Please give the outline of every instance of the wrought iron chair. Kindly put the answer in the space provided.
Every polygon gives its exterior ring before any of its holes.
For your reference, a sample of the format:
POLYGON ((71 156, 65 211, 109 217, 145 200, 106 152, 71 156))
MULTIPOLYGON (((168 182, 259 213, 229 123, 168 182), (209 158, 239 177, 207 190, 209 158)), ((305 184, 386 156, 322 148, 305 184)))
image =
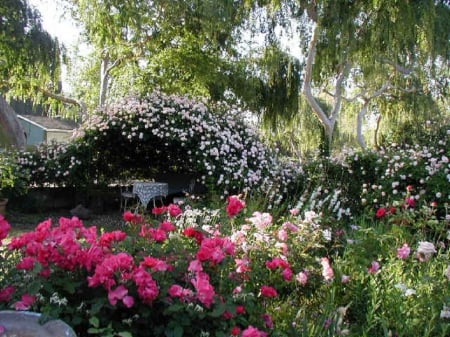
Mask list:
POLYGON ((137 197, 135 193, 133 193, 133 186, 127 183, 123 184, 125 185, 120 184, 120 211, 123 212, 127 210, 128 203, 134 201, 137 197))

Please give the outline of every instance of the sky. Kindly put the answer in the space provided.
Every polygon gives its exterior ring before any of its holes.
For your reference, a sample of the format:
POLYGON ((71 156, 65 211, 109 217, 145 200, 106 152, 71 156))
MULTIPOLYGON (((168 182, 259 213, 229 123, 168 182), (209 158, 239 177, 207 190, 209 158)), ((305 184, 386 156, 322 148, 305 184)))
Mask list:
POLYGON ((61 6, 58 6, 57 2, 53 0, 27 0, 34 7, 38 9, 41 14, 43 27, 46 31, 63 43, 69 48, 78 42, 80 31, 69 17, 70 16, 63 17, 63 11, 61 6))

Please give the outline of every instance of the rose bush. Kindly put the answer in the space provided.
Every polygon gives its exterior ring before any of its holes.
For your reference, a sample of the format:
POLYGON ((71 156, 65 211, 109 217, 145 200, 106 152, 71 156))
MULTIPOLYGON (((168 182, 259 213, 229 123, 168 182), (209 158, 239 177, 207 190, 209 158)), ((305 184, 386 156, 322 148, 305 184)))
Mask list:
MULTIPOLYGON (((323 236, 313 223, 296 224, 287 222, 280 226, 275 224, 267 213, 256 212, 233 231, 226 224, 208 223, 200 227, 192 222, 189 207, 183 214, 179 206, 171 205, 154 210, 160 220, 151 222, 139 215, 128 212, 124 214, 127 224, 127 229, 101 233, 94 227, 86 228, 78 218, 61 218, 56 227, 48 220, 43 222, 33 231, 11 239, 7 254, 19 254, 20 258, 15 268, 5 273, 1 283, 0 296, 1 306, 18 310, 32 310, 63 319, 75 329, 79 336, 109 331, 122 336, 197 336, 208 333, 215 336, 265 336, 275 329, 272 302, 277 302, 298 288, 297 271, 308 275, 308 285, 321 279, 320 265, 313 256, 327 252, 322 246, 323 236), (299 248, 291 245, 301 237, 309 239, 299 248)), ((237 196, 231 196, 227 208, 229 218, 239 217, 246 203, 237 196)), ((305 294, 313 291, 313 287, 305 287, 305 294)), ((288 327, 280 326, 280 333, 288 327)))

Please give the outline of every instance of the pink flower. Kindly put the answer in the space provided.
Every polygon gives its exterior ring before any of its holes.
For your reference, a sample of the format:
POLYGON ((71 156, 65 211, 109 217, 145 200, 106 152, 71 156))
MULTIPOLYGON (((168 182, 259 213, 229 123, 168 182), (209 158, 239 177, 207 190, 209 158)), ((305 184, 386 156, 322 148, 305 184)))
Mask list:
POLYGON ((264 320, 265 326, 265 327, 269 329, 273 329, 274 325, 272 317, 268 314, 266 313, 262 315, 262 319, 264 320))
POLYGON ((334 272, 332 268, 328 258, 327 257, 323 257, 321 260, 322 268, 322 275, 326 281, 330 281, 334 279, 334 272))
POLYGON ((273 259, 269 261, 266 261, 266 267, 272 270, 279 268, 283 269, 287 268, 291 267, 290 266, 289 262, 288 262, 283 259, 278 257, 273 259))
POLYGON ((138 267, 133 274, 133 279, 136 284, 138 288, 138 293, 143 302, 149 304, 153 302, 157 297, 159 293, 159 288, 156 282, 152 277, 150 273, 149 273, 142 267, 138 267))
POLYGON ((197 259, 201 261, 210 261, 214 264, 218 264, 225 258, 227 254, 230 255, 234 255, 234 245, 229 238, 220 238, 216 237, 214 238, 207 238, 202 241, 201 246, 197 254, 197 259))
POLYGON ((126 239, 127 235, 125 232, 118 230, 110 232, 104 232, 99 239, 99 245, 105 247, 110 247, 113 242, 118 242, 123 241, 126 239))
POLYGON ((159 229, 160 229, 166 232, 174 231, 176 230, 176 226, 171 222, 169 221, 165 221, 161 223, 160 222, 159 229))
POLYGON ((128 290, 124 285, 120 285, 114 290, 110 290, 108 294, 108 299, 111 305, 115 306, 116 305, 118 300, 121 300, 127 308, 131 308, 134 304, 134 299, 132 296, 128 296, 128 290))
POLYGON ((179 205, 174 204, 170 204, 167 208, 168 211, 170 216, 175 217, 176 217, 182 214, 183 212, 179 205))
POLYGON ((233 336, 237 336, 241 333, 241 329, 239 327, 235 326, 234 326, 231 331, 231 335, 233 336))
POLYGON ((0 290, 0 302, 9 302, 12 298, 13 294, 15 293, 16 289, 14 286, 8 286, 0 290))
POLYGON ((242 210, 246 205, 244 201, 239 198, 239 196, 235 195, 234 196, 230 196, 227 200, 228 204, 227 203, 226 211, 229 217, 233 217, 235 216, 242 211, 242 210))
POLYGON ((287 281, 291 281, 293 276, 293 272, 292 269, 288 268, 287 268, 283 270, 282 275, 284 280, 287 281))
POLYGON ((381 266, 379 262, 377 261, 372 261, 371 265, 368 269, 368 272, 372 274, 375 274, 380 270, 381 266))
POLYGON ((405 201, 407 206, 413 208, 416 206, 416 200, 414 198, 410 197, 408 198, 406 198, 405 201))
POLYGON ((144 257, 143 263, 142 261, 140 265, 151 268, 154 271, 159 271, 157 272, 165 271, 173 269, 171 266, 164 261, 160 259, 152 257, 148 256, 150 257, 144 257))
POLYGON ((201 263, 202 262, 197 259, 190 261, 190 263, 188 269, 188 271, 194 272, 198 272, 203 271, 203 267, 201 263))
POLYGON ((181 285, 174 284, 169 288, 168 293, 171 297, 181 297, 181 296, 183 292, 183 287, 179 286, 181 285))
POLYGON ((177 297, 181 299, 182 300, 190 299, 192 298, 194 294, 193 294, 192 290, 184 288, 179 285, 175 285, 177 284, 173 285, 169 288, 168 292, 171 297, 177 297))
POLYGON ((250 261, 247 256, 242 259, 235 259, 236 267, 236 272, 239 273, 243 273, 251 271, 251 266, 250 261))
POLYGON ((397 257, 401 259, 405 259, 409 257, 411 250, 409 246, 405 242, 402 247, 397 249, 397 257))
POLYGON ((382 218, 387 214, 387 210, 386 209, 382 207, 383 208, 379 208, 376 213, 376 217, 380 219, 381 218, 382 218))
POLYGON ((290 210, 290 214, 293 216, 297 216, 300 212, 299 209, 295 208, 294 208, 290 210))
POLYGON ((277 236, 280 241, 286 241, 288 238, 288 232, 284 229, 280 229, 278 232, 277 236))
POLYGON ((155 215, 159 215, 163 214, 167 211, 167 207, 165 206, 161 206, 163 207, 154 207, 152 210, 152 214, 155 215))
POLYGON ((16 268, 19 269, 27 270, 31 270, 33 269, 36 262, 36 259, 33 257, 27 256, 29 257, 25 257, 17 264, 16 268))
POLYGON ((350 282, 351 278, 349 275, 342 275, 341 278, 341 283, 345 284, 349 282, 350 282))
POLYGON ((246 312, 245 307, 242 305, 238 305, 236 308, 236 314, 245 314, 246 312))
POLYGON ((242 333, 242 337, 267 337, 268 335, 268 334, 262 331, 261 331, 254 327, 250 325, 242 333))
POLYGON ((194 286, 197 292, 197 299, 208 308, 214 303, 215 292, 214 288, 210 283, 209 277, 206 273, 202 272, 198 272, 195 277, 191 282, 194 286))
POLYGON ((2 240, 6 238, 11 228, 10 224, 8 222, 4 217, 4 216, 0 214, 0 245, 2 242, 2 240))
POLYGON ((278 296, 278 294, 275 288, 271 287, 272 286, 263 285, 260 290, 261 295, 265 297, 269 297, 269 298, 278 296))
POLYGON ((143 218, 141 215, 133 213, 129 211, 125 211, 123 215, 123 219, 127 222, 136 223, 141 223, 143 222, 143 218))
POLYGON ((31 306, 36 300, 36 296, 35 296, 28 294, 24 294, 21 299, 21 301, 16 302, 14 305, 15 310, 29 310, 31 306))
POLYGON ((297 232, 299 230, 298 226, 290 222, 285 222, 284 224, 283 222, 282 228, 288 230, 292 232, 297 232))
POLYGON ((247 219, 247 221, 254 225, 257 228, 261 230, 265 229, 265 228, 271 224, 273 220, 272 216, 268 213, 262 213, 257 211, 252 214, 253 215, 252 217, 247 219))
POLYGON ((308 280, 308 273, 304 271, 300 272, 296 275, 296 280, 303 286, 307 284, 308 280))
POLYGON ((3 334, 6 330, 6 328, 2 325, 0 325, 0 334, 3 334))
POLYGON ((198 244, 201 244, 202 240, 203 242, 204 237, 203 233, 191 227, 187 227, 183 232, 183 233, 185 236, 195 238, 198 244))

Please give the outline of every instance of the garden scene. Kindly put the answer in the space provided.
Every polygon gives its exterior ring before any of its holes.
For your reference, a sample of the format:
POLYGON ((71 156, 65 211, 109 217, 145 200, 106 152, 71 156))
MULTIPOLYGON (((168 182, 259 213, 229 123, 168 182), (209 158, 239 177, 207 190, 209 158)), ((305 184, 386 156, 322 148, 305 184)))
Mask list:
POLYGON ((449 87, 450 4, 446 1, 174 1, 130 2, 57 0, 56 4, 82 28, 79 42, 90 45, 86 55, 75 46, 65 46, 43 29, 35 1, 7 0, 0 8, 0 66, 4 79, 0 91, 0 198, 8 203, 0 211, 0 337, 18 335, 1 313, 36 314, 41 325, 60 319, 77 337, 181 337, 414 336, 446 337, 450 335, 450 120, 449 87), (50 119, 67 119, 78 123, 69 140, 48 139, 32 145, 33 136, 17 117, 24 108, 50 119), (144 205, 135 196, 124 207, 121 190, 137 181, 167 182, 168 192, 144 205), (88 214, 73 212, 81 206, 88 214))

